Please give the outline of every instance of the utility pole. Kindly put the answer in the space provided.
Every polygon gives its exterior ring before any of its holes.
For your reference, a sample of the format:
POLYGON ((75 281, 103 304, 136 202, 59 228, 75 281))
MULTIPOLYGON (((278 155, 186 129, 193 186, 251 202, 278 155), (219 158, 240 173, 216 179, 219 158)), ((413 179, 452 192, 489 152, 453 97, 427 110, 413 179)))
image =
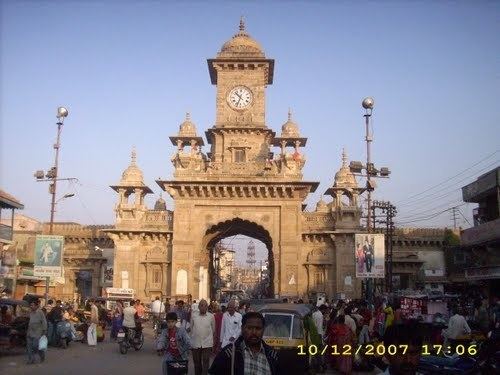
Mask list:
POLYGON ((374 201, 373 206, 378 209, 382 210, 382 213, 385 214, 385 219, 377 221, 378 223, 385 224, 386 228, 386 270, 387 276, 386 289, 388 292, 392 292, 393 286, 392 276, 393 274, 393 240, 395 228, 394 222, 393 220, 397 213, 397 208, 388 201, 374 201))
MULTIPOLYGON (((64 120, 68 115, 68 110, 64 107, 59 107, 57 114, 57 135, 56 142, 53 146, 55 153, 55 158, 54 165, 45 175, 42 170, 36 171, 34 175, 38 182, 45 181, 50 181, 49 190, 51 197, 49 232, 51 236, 53 233, 54 220, 56 209, 56 205, 58 201, 56 201, 56 193, 57 181, 62 180, 78 180, 75 178, 58 178, 58 164, 59 160, 60 138, 64 120)), ((45 297, 45 305, 48 301, 50 278, 46 276, 45 297)), ((60 198, 61 199, 68 198, 74 196, 74 194, 67 194, 60 198)))
POLYGON ((453 207, 452 208, 452 216, 451 220, 453 221, 453 226, 456 231, 457 228, 457 218, 458 220, 457 214, 458 208, 459 207, 455 206, 453 207))
MULTIPOLYGON (((390 171, 387 167, 383 167, 379 170, 375 168, 371 158, 371 144, 373 141, 373 133, 370 129, 370 118, 371 118, 374 105, 374 98, 368 97, 362 101, 362 106, 365 110, 364 119, 365 117, 365 136, 367 157, 365 166, 361 161, 351 161, 349 166, 352 173, 359 176, 366 177, 366 186, 365 191, 367 191, 367 216, 366 229, 367 233, 371 233, 374 227, 374 221, 372 221, 372 207, 371 192, 375 189, 376 185, 373 179, 378 177, 387 178, 389 177, 390 171), (367 174, 362 174, 363 169, 367 174)), ((373 300, 373 278, 368 278, 366 281, 366 290, 365 295, 369 301, 373 300)))

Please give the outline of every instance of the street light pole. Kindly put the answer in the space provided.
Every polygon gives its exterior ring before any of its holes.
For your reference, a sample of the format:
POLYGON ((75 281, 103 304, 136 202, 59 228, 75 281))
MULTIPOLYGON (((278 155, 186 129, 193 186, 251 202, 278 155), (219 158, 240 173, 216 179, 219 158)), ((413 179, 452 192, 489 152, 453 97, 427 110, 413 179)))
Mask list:
MULTIPOLYGON (((53 235, 53 228, 55 211, 56 201, 56 191, 58 171, 58 165, 60 142, 60 138, 64 117, 68 116, 67 115, 67 110, 65 115, 61 120, 57 122, 57 139, 54 145, 55 153, 54 172, 52 175, 52 181, 49 186, 50 192, 52 196, 51 201, 51 211, 49 229, 49 234, 53 235)), ((59 119, 59 113, 58 116, 59 119)))
MULTIPOLYGON (((68 115, 68 110, 63 107, 59 107, 57 116, 58 120, 57 125, 57 137, 56 142, 53 146, 55 150, 55 159, 53 171, 50 175, 52 181, 49 186, 49 190, 52 196, 51 201, 51 210, 49 228, 49 234, 52 235, 53 231, 54 220, 56 201, 56 191, 58 171, 58 166, 60 143, 60 137, 64 120, 68 115)), ((50 278, 46 276, 45 295, 45 305, 48 301, 49 289, 50 278)))
POLYGON ((365 136, 367 155, 366 169, 367 175, 367 186, 368 190, 367 195, 367 232, 370 233, 372 229, 371 210, 371 194, 372 188, 371 175, 373 171, 373 166, 371 160, 371 143, 373 140, 370 130, 369 124, 374 104, 373 98, 369 97, 363 100, 362 105, 366 111, 364 116, 365 118, 365 130, 366 128, 365 136))

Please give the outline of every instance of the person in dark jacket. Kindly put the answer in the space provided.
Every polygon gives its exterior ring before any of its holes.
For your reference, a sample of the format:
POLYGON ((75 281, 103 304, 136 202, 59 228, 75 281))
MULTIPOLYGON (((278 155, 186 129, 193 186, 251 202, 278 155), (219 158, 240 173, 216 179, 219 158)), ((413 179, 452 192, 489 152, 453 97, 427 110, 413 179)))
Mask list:
POLYGON ((215 358, 208 372, 213 375, 242 375, 246 374, 267 375, 277 375, 279 371, 278 364, 278 353, 263 341, 263 336, 265 321, 262 314, 255 312, 247 312, 242 319, 242 323, 241 336, 232 343, 225 346, 218 354, 215 358))

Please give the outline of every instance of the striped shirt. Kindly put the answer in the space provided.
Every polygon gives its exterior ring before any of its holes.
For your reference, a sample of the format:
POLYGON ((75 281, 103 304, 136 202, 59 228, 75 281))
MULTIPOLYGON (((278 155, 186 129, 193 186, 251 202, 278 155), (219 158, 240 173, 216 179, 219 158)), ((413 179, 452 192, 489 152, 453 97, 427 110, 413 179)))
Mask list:
POLYGON ((260 351, 255 353, 250 348, 246 346, 244 340, 241 345, 244 355, 244 375, 271 375, 271 371, 270 366, 265 353, 263 345, 261 343, 260 351))

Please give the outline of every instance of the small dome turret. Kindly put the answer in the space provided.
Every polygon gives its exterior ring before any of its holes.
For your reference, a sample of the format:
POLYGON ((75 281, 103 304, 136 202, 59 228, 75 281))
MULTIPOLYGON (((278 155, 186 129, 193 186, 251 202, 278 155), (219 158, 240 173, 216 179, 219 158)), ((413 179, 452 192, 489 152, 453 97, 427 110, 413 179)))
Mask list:
POLYGON ((120 185, 125 186, 139 186, 144 185, 143 179, 143 173, 136 164, 136 152, 134 147, 131 154, 131 162, 129 166, 122 174, 122 179, 121 177, 120 185))
POLYGON ((357 188, 358 186, 356 179, 354 175, 350 170, 347 164, 347 155, 344 148, 343 150, 342 157, 342 165, 339 171, 335 175, 334 183, 333 187, 353 188, 357 188))
POLYGON ((166 211, 167 209, 166 202, 162 197, 160 193, 160 196, 155 203, 154 208, 154 210, 159 211, 166 211))
POLYGON ((178 136, 181 137, 197 137, 196 128, 195 124, 191 121, 191 117, 189 112, 186 112, 186 117, 184 122, 180 124, 178 136))
POLYGON ((252 38, 245 30, 245 25, 243 19, 241 17, 239 28, 239 32, 232 37, 229 41, 225 42, 217 56, 219 58, 265 58, 263 50, 259 43, 252 38))
POLYGON ((326 202, 324 201, 322 197, 321 198, 317 203, 316 208, 316 212, 327 212, 328 210, 328 206, 326 202))
POLYGON ((288 118, 287 122, 282 125, 282 130, 281 137, 284 138, 293 138, 300 137, 299 127, 298 126, 292 119, 292 113, 290 109, 289 108, 288 114, 288 118))

